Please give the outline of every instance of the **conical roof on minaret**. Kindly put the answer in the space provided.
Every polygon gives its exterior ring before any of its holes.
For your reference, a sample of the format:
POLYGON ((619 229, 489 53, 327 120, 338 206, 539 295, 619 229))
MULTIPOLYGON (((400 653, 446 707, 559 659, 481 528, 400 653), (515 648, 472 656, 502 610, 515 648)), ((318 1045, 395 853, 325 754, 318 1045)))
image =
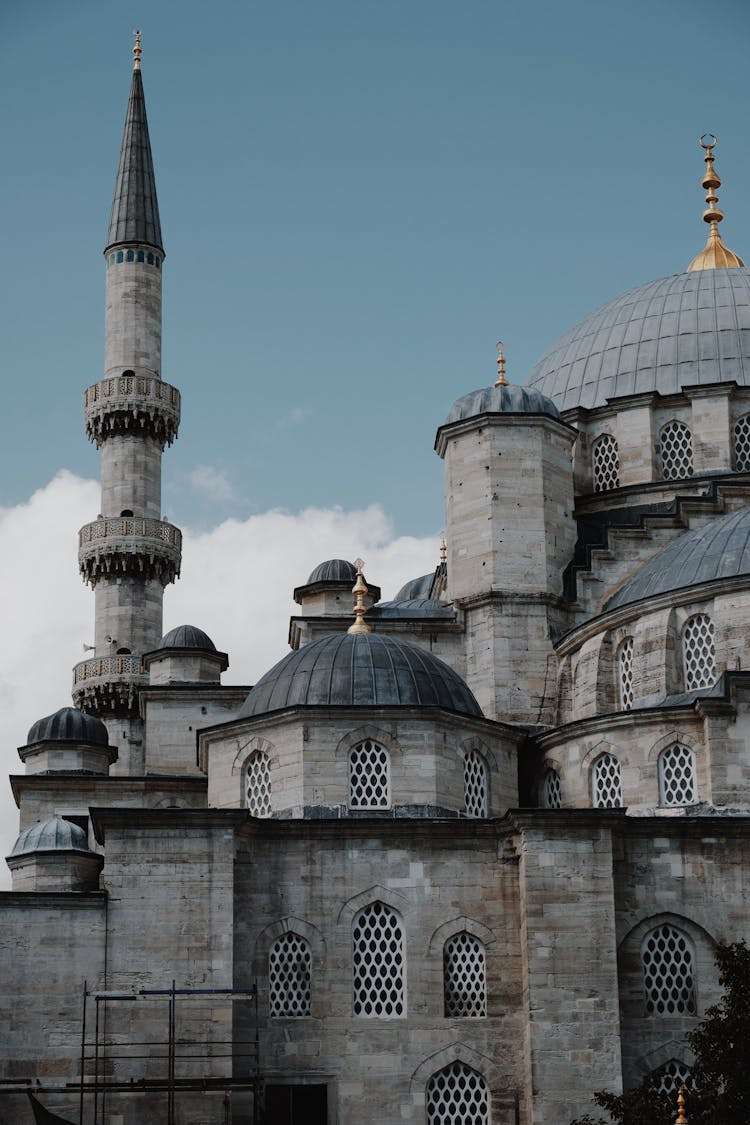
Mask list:
POLYGON ((135 65, 133 73, 107 239, 107 250, 114 245, 134 242, 145 243, 163 251, 161 230, 154 172, 140 65, 140 40, 136 39, 135 65))

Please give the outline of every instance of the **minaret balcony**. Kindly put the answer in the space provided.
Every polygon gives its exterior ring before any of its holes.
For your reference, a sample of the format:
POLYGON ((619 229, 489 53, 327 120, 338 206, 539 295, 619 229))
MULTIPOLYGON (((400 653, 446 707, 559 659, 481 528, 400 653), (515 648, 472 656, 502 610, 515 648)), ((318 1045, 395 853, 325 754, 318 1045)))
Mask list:
POLYGON ((164 586, 175 581, 180 572, 182 536, 179 529, 167 522, 141 517, 120 517, 116 518, 101 518, 84 526, 79 533, 79 568, 83 580, 93 586, 101 579, 131 577, 146 579, 158 579, 164 586))
POLYGON ((119 715, 138 712, 138 691, 148 683, 148 677, 143 669, 140 656, 123 654, 89 659, 80 662, 73 668, 73 702, 76 707, 98 717, 104 717, 108 714, 119 715))
POLYGON ((154 376, 143 376, 128 372, 116 377, 106 378, 88 387, 84 393, 84 410, 87 437, 99 448, 109 436, 135 434, 147 436, 161 442, 162 446, 171 445, 177 434, 180 418, 181 393, 176 388, 154 376))

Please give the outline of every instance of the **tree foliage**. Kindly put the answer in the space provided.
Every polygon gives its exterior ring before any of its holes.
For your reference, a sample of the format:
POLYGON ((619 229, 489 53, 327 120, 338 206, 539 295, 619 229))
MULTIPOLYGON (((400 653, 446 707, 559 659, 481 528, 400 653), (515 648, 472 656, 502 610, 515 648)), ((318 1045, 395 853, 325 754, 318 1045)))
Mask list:
MULTIPOLYGON (((686 1038, 695 1058, 688 1083, 687 1114, 690 1125, 739 1125, 747 1120, 750 1049, 750 948, 742 941, 717 947, 715 954, 723 996, 719 1002, 707 1010, 704 1019, 686 1038)), ((641 1085, 621 1095, 600 1091, 594 1094, 594 1103, 609 1114, 609 1119, 587 1115, 575 1120, 574 1125, 673 1125, 677 1112, 676 1092, 665 1094, 658 1091, 666 1065, 647 1076, 641 1085)))

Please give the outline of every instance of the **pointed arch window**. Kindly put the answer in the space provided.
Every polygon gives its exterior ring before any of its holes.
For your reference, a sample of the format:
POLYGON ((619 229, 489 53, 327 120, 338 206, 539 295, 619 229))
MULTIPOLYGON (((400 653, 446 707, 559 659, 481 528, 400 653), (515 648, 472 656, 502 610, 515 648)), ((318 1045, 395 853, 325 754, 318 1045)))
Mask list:
POLYGON ((434 1074, 428 1082, 426 1091, 427 1109, 427 1125, 454 1125, 458 1122, 474 1125, 490 1125, 490 1103, 488 1086, 483 1076, 462 1062, 456 1061, 434 1074))
POLYGON ((616 655, 616 666, 618 697, 621 710, 631 710, 634 698, 633 689, 633 636, 625 638, 618 647, 616 655))
POLYGON ((546 773, 543 780, 541 788, 541 804, 543 809, 560 809, 562 806, 562 800, 560 778, 558 772, 554 769, 549 769, 546 773))
POLYGON ((660 452, 663 478, 668 480, 683 479, 693 475, 693 459, 692 436, 689 427, 683 422, 673 419, 660 430, 660 452))
POLYGON ((444 1013, 446 1017, 482 1017, 486 1015, 486 971, 484 946, 480 940, 466 932, 460 932, 445 943, 443 954, 444 986, 444 1013))
POLYGON ((619 761, 609 752, 599 755, 593 764, 591 772, 592 803, 595 808, 617 808, 622 807, 621 771, 619 761))
POLYGON ((745 414, 737 420, 734 426, 734 450, 735 470, 739 472, 750 472, 750 414, 745 414))
POLYGON ((475 749, 467 751, 464 760, 464 801, 466 815, 470 817, 486 817, 488 813, 488 774, 486 764, 481 755, 475 749))
POLYGON ((592 453, 592 458, 594 485, 595 492, 605 491, 619 487, 619 454, 617 440, 610 433, 604 433, 593 442, 592 453))
POLYGON ((251 815, 261 818, 267 818, 271 816, 271 782, 269 761, 267 755, 261 751, 255 751, 249 759, 246 770, 246 804, 251 815))
POLYGON ((682 630, 682 644, 685 690, 687 691, 710 687, 715 683, 717 676, 715 653, 715 630, 711 617, 703 612, 689 617, 682 630))
POLYGON ((359 912, 354 919, 352 935, 353 949, 353 1011, 356 1016, 373 1017, 397 1017, 405 1015, 405 961, 403 928, 399 916, 382 902, 376 901, 359 912))
POLYGON ((388 750, 372 739, 367 739, 352 748, 349 752, 349 809, 376 810, 389 808, 391 804, 390 779, 390 756, 388 750))
POLYGON ((691 1068, 688 1064, 677 1059, 671 1059, 656 1070, 660 1078, 656 1092, 676 1096, 682 1084, 689 1091, 692 1085, 692 1075, 691 1068))
POLYGON ((660 802, 663 806, 672 807, 694 804, 697 800, 697 790, 694 754, 688 747, 680 743, 674 743, 662 751, 658 760, 660 802))
POLYGON ((696 1003, 694 981, 694 958, 691 944, 686 934, 671 924, 665 923, 650 931, 643 940, 641 955, 644 978, 645 1005, 646 1014, 650 1016, 696 1015, 696 1003))
POLYGON ((311 995, 311 949, 306 939, 289 930, 274 942, 269 952, 269 1014, 273 1017, 303 1017, 310 1015, 311 995))

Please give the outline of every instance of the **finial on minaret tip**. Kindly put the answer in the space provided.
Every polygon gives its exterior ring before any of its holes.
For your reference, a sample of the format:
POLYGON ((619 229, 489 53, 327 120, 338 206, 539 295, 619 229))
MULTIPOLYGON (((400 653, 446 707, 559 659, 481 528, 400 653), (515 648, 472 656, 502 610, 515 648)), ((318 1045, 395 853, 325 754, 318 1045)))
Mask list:
POLYGON ((504 386, 508 385, 508 382, 505 376, 505 368, 504 345, 502 341, 499 341, 496 346, 498 355, 497 362, 497 367, 498 377, 494 384, 495 387, 504 386))
POLYGON ((678 1114, 675 1120, 675 1125, 688 1125, 688 1119, 685 1113, 686 1105, 686 1092, 684 1084, 681 1084, 678 1094, 677 1099, 678 1114))
POLYGON ((440 563, 445 564, 447 560, 447 547, 445 535, 445 531, 441 533, 440 554, 440 563))
POLYGON ((133 50, 134 60, 134 70, 140 70, 140 65, 142 52, 141 41, 141 31, 137 29, 133 30, 134 42, 133 50))
POLYGON ((688 271, 722 268, 738 268, 743 266, 744 262, 724 245, 717 228, 724 216, 718 205, 717 189, 721 186, 721 181, 714 168, 714 159, 713 151, 717 143, 716 135, 706 133, 701 136, 698 143, 705 151, 706 172, 701 182, 707 193, 706 198, 707 207, 702 216, 703 220, 709 224, 709 236, 704 250, 692 260, 688 267, 688 271))
POLYGON ((368 592, 368 588, 364 582, 363 573, 364 562, 360 557, 353 561, 356 568, 356 581, 352 591, 356 599, 354 607, 355 621, 346 632, 353 635, 362 634, 368 634, 372 632, 371 628, 364 620, 366 609, 364 602, 364 597, 368 592))

